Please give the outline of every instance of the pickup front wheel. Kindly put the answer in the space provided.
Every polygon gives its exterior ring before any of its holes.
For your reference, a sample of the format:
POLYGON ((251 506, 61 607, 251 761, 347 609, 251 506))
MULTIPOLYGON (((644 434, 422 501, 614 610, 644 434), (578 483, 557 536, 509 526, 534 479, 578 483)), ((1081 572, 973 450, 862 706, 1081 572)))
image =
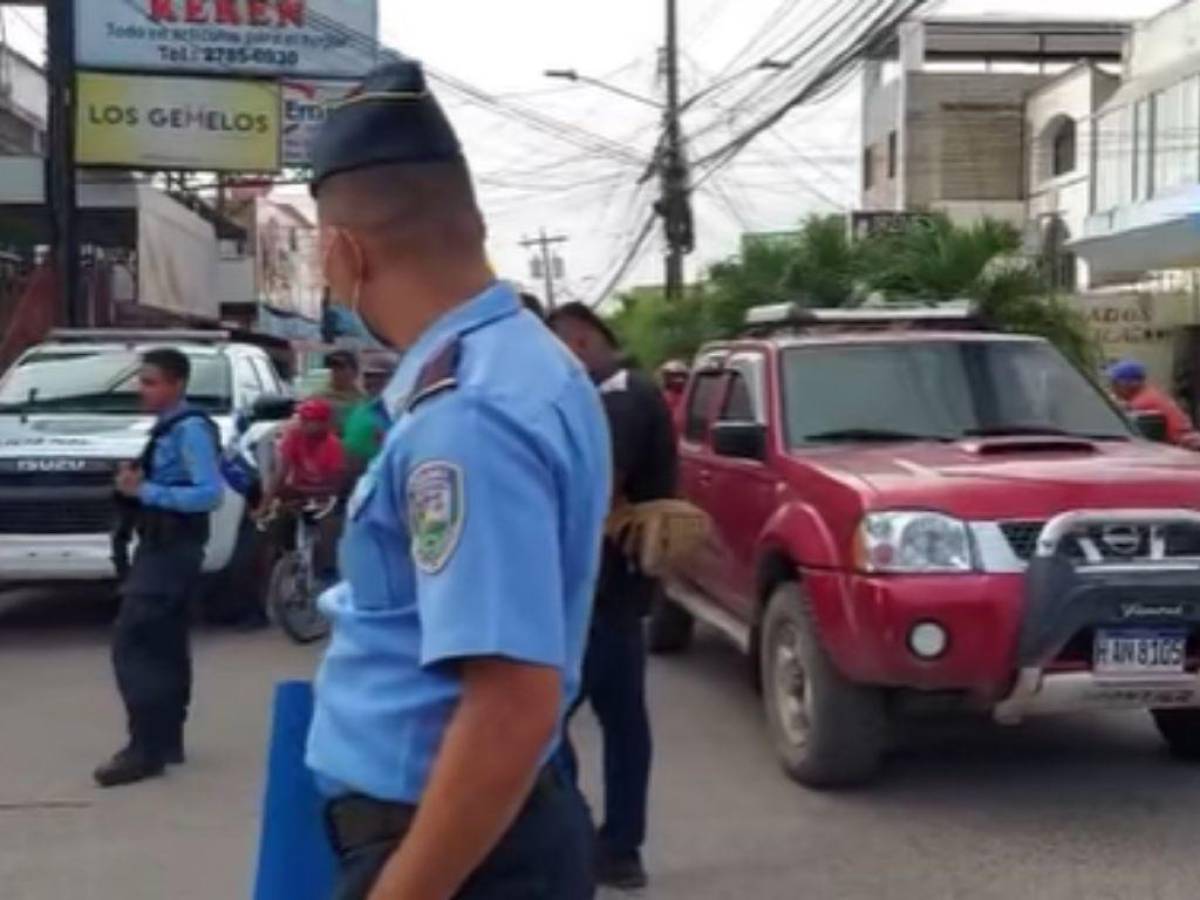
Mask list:
POLYGON ((763 694, 769 728, 786 773, 802 784, 816 788, 848 786, 871 780, 882 763, 886 730, 886 714, 881 691, 849 682, 836 669, 821 643, 811 612, 809 599, 800 584, 784 583, 772 594, 763 624, 760 654, 763 694))

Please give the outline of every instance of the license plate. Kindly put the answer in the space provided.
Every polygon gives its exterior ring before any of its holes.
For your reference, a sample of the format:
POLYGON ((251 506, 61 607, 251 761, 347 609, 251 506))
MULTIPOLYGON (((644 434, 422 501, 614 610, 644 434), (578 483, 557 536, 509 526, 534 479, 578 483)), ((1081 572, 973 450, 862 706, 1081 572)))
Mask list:
POLYGON ((1094 672, 1098 675, 1133 677, 1183 674, 1186 668, 1187 633, 1171 630, 1151 631, 1110 630, 1097 630, 1094 651, 1094 672))

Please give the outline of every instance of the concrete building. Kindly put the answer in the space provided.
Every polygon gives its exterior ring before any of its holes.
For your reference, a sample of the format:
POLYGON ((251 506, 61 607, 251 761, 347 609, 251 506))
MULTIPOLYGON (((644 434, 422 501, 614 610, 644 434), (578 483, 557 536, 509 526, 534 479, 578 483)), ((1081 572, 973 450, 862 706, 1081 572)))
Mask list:
POLYGON ((867 211, 943 212, 961 223, 987 216, 1024 226, 1029 175, 1026 169, 1026 98, 1056 75, 1081 61, 1117 64, 1128 29, 1127 23, 1031 21, 996 18, 970 19, 933 18, 906 22, 872 48, 867 57, 863 98, 862 208, 867 211))
POLYGON ((1084 290, 1091 284, 1087 265, 1071 250, 1071 242, 1083 235, 1087 218, 1091 214, 1092 172, 1092 125, 1094 113, 1120 88, 1120 76, 1085 60, 1036 88, 1026 97, 1024 114, 1027 234, 1031 249, 1041 258, 1051 285, 1064 292, 1084 290))
POLYGON ((1090 212, 1082 236, 1072 247, 1089 263, 1095 284, 1143 282, 1148 273, 1158 273, 1152 280, 1156 287, 1191 286, 1190 273, 1181 272, 1200 265, 1200 124, 1200 2, 1188 0, 1135 27, 1126 47, 1123 85, 1095 112, 1091 145, 1090 212))
POLYGON ((7 45, 0 44, 0 156, 23 155, 41 155, 45 148, 45 136, 48 107, 48 95, 45 75, 40 67, 7 45))

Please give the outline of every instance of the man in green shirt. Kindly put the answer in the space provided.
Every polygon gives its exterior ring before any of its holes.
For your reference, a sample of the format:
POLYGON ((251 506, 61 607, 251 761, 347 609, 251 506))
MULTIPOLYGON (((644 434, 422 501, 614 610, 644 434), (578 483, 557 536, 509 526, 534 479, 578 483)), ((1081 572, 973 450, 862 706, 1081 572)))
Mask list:
POLYGON ((325 364, 330 374, 330 380, 326 388, 316 394, 318 398, 326 400, 333 406, 335 414, 335 424, 339 433, 344 429, 351 411, 366 399, 366 395, 359 385, 359 363, 354 353, 348 350, 336 350, 326 355, 325 364))
POLYGON ((343 443, 353 470, 357 473, 363 472, 378 452, 391 421, 381 396, 393 376, 398 363, 394 355, 386 353, 376 353, 367 358, 363 380, 368 398, 355 406, 349 413, 342 433, 343 443))

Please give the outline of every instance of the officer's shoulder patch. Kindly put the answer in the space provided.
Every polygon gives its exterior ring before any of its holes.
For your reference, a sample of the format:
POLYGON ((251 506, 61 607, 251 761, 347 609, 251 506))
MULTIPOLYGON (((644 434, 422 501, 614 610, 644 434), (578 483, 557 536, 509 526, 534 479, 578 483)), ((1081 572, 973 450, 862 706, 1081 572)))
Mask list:
POLYGON ((427 574, 436 574, 444 568, 456 550, 462 533, 465 516, 464 474, 461 467, 448 461, 434 460, 420 464, 409 473, 406 488, 409 526, 411 534, 413 559, 418 569, 427 574))

